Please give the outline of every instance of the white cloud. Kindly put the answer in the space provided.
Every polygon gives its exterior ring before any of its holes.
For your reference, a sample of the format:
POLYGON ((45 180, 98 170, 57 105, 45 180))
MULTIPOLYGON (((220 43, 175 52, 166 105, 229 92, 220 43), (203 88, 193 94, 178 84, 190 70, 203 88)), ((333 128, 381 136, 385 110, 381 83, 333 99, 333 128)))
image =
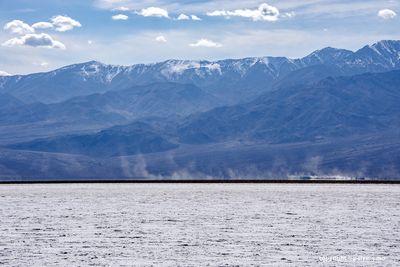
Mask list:
POLYGON ((1 45, 9 47, 20 46, 43 47, 47 48, 66 49, 65 45, 62 43, 58 41, 53 39, 50 35, 43 33, 39 34, 27 34, 17 38, 13 38, 7 41, 1 45))
POLYGON ((38 29, 44 29, 53 28, 53 24, 49 22, 36 22, 38 23, 34 23, 32 26, 33 28, 38 29))
POLYGON ((217 48, 222 47, 222 44, 218 43, 215 42, 207 39, 201 39, 196 42, 191 44, 189 44, 189 46, 194 47, 202 47, 213 48, 217 48))
POLYGON ((114 11, 130 11, 130 8, 122 6, 121 7, 117 7, 112 9, 114 11))
POLYGON ((112 16, 112 19, 115 20, 127 20, 129 17, 127 15, 121 14, 116 15, 112 16))
MULTIPOLYGON (((189 0, 180 1, 164 0, 92 0, 93 4, 98 8, 110 10, 123 6, 127 7, 131 10, 139 10, 151 6, 161 7, 168 10, 173 11, 178 15, 182 13, 187 14, 204 14, 207 12, 216 10, 229 11, 251 9, 255 9, 262 3, 266 2, 273 6, 279 7, 280 13, 294 11, 300 17, 304 19, 318 15, 331 18, 354 17, 355 12, 359 15, 366 15, 376 14, 382 7, 382 1, 372 0, 355 0, 351 1, 337 0, 286 0, 282 1, 276 0, 249 0, 243 1, 221 0, 189 0)), ((399 4, 395 4, 400 0, 386 0, 389 8, 397 12, 395 8, 399 4)))
POLYGON ((378 16, 384 19, 392 19, 396 17, 397 16, 396 12, 392 11, 394 10, 388 9, 383 9, 378 12, 378 16))
POLYGON ((4 71, 1 71, 0 69, 0 76, 12 76, 10 74, 4 71))
POLYGON ((185 14, 181 13, 183 14, 180 14, 177 18, 177 20, 188 20, 201 21, 201 17, 200 19, 199 17, 195 15, 191 15, 189 16, 185 14))
POLYGON ((169 15, 167 10, 161 8, 155 7, 151 7, 143 9, 141 11, 137 12, 136 13, 145 17, 160 17, 169 18, 169 15))
POLYGON ((257 9, 237 9, 232 11, 218 10, 210 12, 206 12, 208 16, 223 16, 228 18, 233 16, 249 18, 253 19, 255 21, 276 21, 279 19, 280 13, 277 7, 271 6, 266 3, 262 3, 257 9))
POLYGON ((88 40, 87 43, 88 45, 92 45, 93 43, 93 41, 92 40, 88 40))
POLYGON ((155 40, 158 42, 162 43, 166 43, 167 41, 167 39, 163 36, 158 36, 158 38, 157 36, 155 40))
POLYGON ((191 15, 191 19, 195 21, 201 21, 201 17, 200 19, 199 17, 195 15, 191 15))
POLYGON ((190 17, 185 14, 180 14, 177 18, 177 20, 190 20, 190 17))
POLYGON ((227 11, 219 10, 215 10, 217 11, 207 12, 207 16, 224 16, 228 17, 229 15, 228 16, 227 11))
POLYGON ((56 28, 57 31, 62 32, 68 31, 71 30, 76 27, 81 27, 82 25, 77 21, 67 16, 63 16, 59 15, 51 18, 52 23, 56 28))
POLYGON ((296 13, 292 11, 293 12, 287 12, 283 14, 282 15, 283 18, 292 18, 296 16, 296 13))
MULTIPOLYGON (((95 0, 94 2, 95 6, 99 8, 112 10, 120 8, 127 8, 128 5, 129 7, 130 1, 128 0, 95 0)), ((124 10, 118 10, 121 11, 126 11, 124 10)))
POLYGON ((19 34, 24 35, 22 34, 34 33, 35 31, 36 30, 29 25, 20 20, 14 20, 9 22, 4 26, 4 30, 6 30, 12 33, 19 34))

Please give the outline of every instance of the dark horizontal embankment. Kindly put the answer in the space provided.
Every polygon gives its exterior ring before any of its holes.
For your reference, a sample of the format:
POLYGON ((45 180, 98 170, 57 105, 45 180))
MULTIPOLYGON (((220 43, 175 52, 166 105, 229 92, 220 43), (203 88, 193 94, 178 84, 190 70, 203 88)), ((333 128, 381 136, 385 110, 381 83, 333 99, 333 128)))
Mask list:
POLYGON ((225 180, 221 179, 209 180, 170 180, 166 179, 162 180, 134 179, 114 179, 110 180, 104 179, 87 179, 85 180, 57 179, 55 180, 20 180, 4 181, 0 181, 0 185, 3 184, 64 184, 77 183, 81 184, 100 183, 124 183, 128 184, 151 183, 162 183, 183 184, 187 183, 202 184, 216 184, 220 183, 243 184, 255 183, 260 184, 400 184, 400 180, 320 180, 316 179, 312 180, 258 180, 237 180, 233 179, 225 180))

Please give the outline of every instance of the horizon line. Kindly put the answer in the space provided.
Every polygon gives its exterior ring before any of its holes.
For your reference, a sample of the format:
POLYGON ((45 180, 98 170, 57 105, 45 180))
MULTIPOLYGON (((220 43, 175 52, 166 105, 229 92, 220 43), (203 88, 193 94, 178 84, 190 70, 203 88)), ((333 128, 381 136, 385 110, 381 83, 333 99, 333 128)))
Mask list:
POLYGON ((356 50, 351 50, 343 48, 339 48, 328 46, 316 50, 302 57, 293 58, 284 56, 255 56, 231 58, 225 58, 213 60, 195 59, 182 59, 172 58, 164 60, 157 61, 150 63, 134 63, 129 65, 111 64, 105 63, 101 61, 94 59, 77 63, 73 63, 52 69, 53 70, 45 71, 33 72, 25 74, 13 74, 0 76, 0 78, 7 77, 22 76, 26 76, 34 74, 40 74, 49 73, 66 68, 78 65, 82 65, 94 62, 99 63, 103 65, 117 67, 124 67, 128 68, 130 67, 144 65, 142 66, 147 66, 159 64, 164 63, 171 61, 203 62, 213 63, 217 63, 223 61, 236 60, 253 59, 260 58, 258 59, 265 58, 285 58, 289 60, 298 60, 303 59, 310 56, 316 52, 331 48, 337 50, 344 50, 349 52, 356 53, 360 50, 366 47, 370 47, 375 45, 379 43, 390 41, 395 42, 400 42, 400 39, 382 39, 384 40, 377 41, 371 44, 364 45, 364 46, 356 50))

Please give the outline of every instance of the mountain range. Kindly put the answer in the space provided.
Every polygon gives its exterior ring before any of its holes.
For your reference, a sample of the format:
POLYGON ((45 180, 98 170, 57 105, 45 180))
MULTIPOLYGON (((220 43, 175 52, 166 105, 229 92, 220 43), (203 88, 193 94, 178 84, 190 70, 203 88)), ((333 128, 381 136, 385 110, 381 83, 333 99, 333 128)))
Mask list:
POLYGON ((281 178, 321 176, 390 179, 400 178, 400 41, 386 40, 352 51, 327 47, 302 58, 268 57, 207 61, 169 60, 161 63, 126 66, 111 66, 94 61, 68 66, 51 72, 26 75, 0 76, 0 179, 123 178, 200 178, 281 178))
POLYGON ((184 84, 192 84, 201 88, 218 97, 225 102, 236 102, 244 98, 248 99, 261 93, 271 89, 276 81, 284 79, 291 80, 292 72, 306 69, 311 66, 311 72, 320 65, 329 66, 320 73, 317 78, 340 74, 345 75, 352 75, 367 72, 382 72, 400 68, 400 61, 399 57, 400 45, 398 41, 385 40, 375 44, 366 46, 355 52, 341 49, 325 48, 314 52, 304 58, 296 59, 291 59, 283 57, 265 57, 223 60, 214 62, 207 61, 171 60, 154 64, 141 64, 129 66, 116 66, 103 64, 95 61, 68 66, 51 72, 28 75, 4 76, 0 77, 0 92, 10 94, 27 103, 37 102, 50 103, 60 102, 73 97, 126 89, 136 86, 169 82, 184 84))

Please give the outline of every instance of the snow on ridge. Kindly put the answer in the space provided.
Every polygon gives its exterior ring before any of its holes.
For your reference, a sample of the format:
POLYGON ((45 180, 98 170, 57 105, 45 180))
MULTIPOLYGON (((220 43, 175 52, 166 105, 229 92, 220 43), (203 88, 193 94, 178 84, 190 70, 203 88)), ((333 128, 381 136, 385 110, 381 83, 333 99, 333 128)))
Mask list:
POLYGON ((238 73, 243 77, 251 67, 260 62, 261 58, 257 57, 250 57, 252 58, 247 58, 234 60, 229 64, 232 69, 238 73))
POLYGON ((0 69, 0 77, 5 76, 11 76, 11 74, 7 73, 8 72, 2 71, 0 69))
MULTIPOLYGON (((307 66, 310 64, 318 64, 318 62, 338 65, 336 66, 355 65, 366 66, 370 64, 379 65, 393 68, 400 65, 400 41, 389 41, 381 41, 374 44, 368 45, 354 52, 349 50, 333 48, 329 47, 317 50, 302 58, 270 57, 252 57, 236 59, 226 59, 214 61, 198 60, 168 60, 156 63, 140 64, 136 64, 127 66, 104 64, 98 61, 94 61, 66 66, 49 72, 43 73, 40 75, 50 75, 55 76, 60 74, 67 75, 72 74, 81 76, 83 80, 91 80, 103 83, 110 83, 120 74, 133 77, 139 77, 144 74, 156 77, 164 76, 164 78, 173 80, 183 78, 193 79, 197 77, 202 79, 223 74, 229 75, 244 76, 251 70, 253 66, 261 67, 266 74, 268 72, 278 77, 281 69, 287 70, 288 68, 293 70, 307 66)), ((0 72, 0 77, 8 74, 0 72)))
MULTIPOLYGON (((400 62, 400 52, 398 48, 400 46, 400 42, 392 41, 388 40, 384 40, 371 45, 365 46, 374 52, 375 54, 379 56, 380 60, 380 62, 375 62, 375 65, 379 65, 383 67, 388 66, 392 67, 393 68, 397 66, 400 62)), ((372 59, 370 59, 366 62, 370 64, 374 63, 372 59)))
POLYGON ((216 63, 209 63, 202 66, 202 67, 206 69, 210 72, 219 72, 217 73, 222 74, 222 72, 220 64, 216 63))
POLYGON ((99 65, 97 64, 92 64, 88 66, 87 65, 83 65, 80 70, 79 73, 83 78, 83 79, 85 82, 87 78, 95 76, 99 71, 99 65))
POLYGON ((377 46, 378 45, 371 45, 373 46, 369 46, 369 48, 379 55, 382 56, 383 56, 381 52, 381 50, 380 52, 377 46))
POLYGON ((189 69, 201 68, 201 64, 198 62, 192 61, 188 61, 190 62, 183 62, 175 64, 168 64, 167 67, 167 72, 171 73, 180 74, 189 69))
POLYGON ((115 77, 125 70, 126 68, 119 66, 115 67, 113 67, 111 71, 109 71, 106 75, 105 80, 107 83, 111 83, 115 77))
POLYGON ((233 59, 221 60, 212 62, 206 61, 175 60, 171 60, 164 62, 164 66, 160 72, 166 77, 173 75, 182 75, 185 71, 193 69, 198 75, 203 77, 207 74, 210 74, 216 72, 221 75, 225 70, 229 69, 234 71, 243 77, 247 73, 250 68, 257 64, 262 64, 272 71, 275 69, 276 65, 280 65, 283 63, 288 63, 295 64, 295 60, 290 60, 285 58, 263 57, 248 57, 250 58, 237 59, 233 59), (274 59, 279 59, 275 63, 274 59))
POLYGON ((172 75, 181 75, 185 72, 189 70, 194 70, 199 76, 203 76, 207 73, 208 74, 215 72, 222 73, 220 64, 215 62, 201 61, 194 61, 184 60, 180 61, 176 60, 171 60, 164 63, 164 65, 161 70, 161 74, 166 77, 170 77, 172 75))
POLYGON ((78 73, 82 76, 84 81, 85 81, 89 78, 96 78, 100 80, 101 82, 106 83, 111 83, 114 78, 123 71, 125 71, 128 67, 121 66, 109 65, 98 62, 90 62, 90 64, 86 64, 82 65, 82 66, 78 73))
POLYGON ((380 50, 380 55, 381 55, 389 60, 393 67, 395 64, 394 60, 395 61, 398 61, 400 58, 400 52, 394 43, 389 41, 382 41, 378 43, 373 45, 376 49, 380 50), (390 55, 390 58, 385 57, 382 53, 382 52, 390 55))

